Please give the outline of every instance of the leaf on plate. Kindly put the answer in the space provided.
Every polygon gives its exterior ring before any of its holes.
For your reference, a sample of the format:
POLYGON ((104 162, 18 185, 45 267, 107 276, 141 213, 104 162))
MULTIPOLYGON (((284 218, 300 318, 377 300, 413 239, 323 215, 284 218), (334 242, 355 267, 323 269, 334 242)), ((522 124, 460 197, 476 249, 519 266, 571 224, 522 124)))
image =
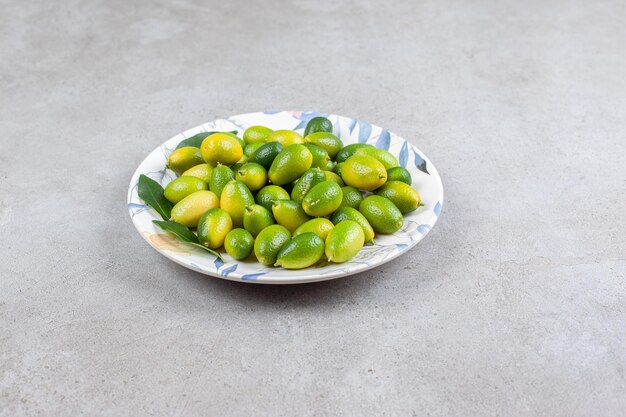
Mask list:
POLYGON ((164 230, 175 235, 178 239, 182 241, 203 249, 208 252, 214 255, 219 259, 222 260, 221 256, 218 252, 207 247, 199 243, 197 236, 187 227, 178 223, 171 221, 165 221, 153 220, 153 224, 154 223, 164 230))
POLYGON ((154 220, 153 223, 157 224, 161 228, 166 231, 171 233, 178 237, 182 241, 190 243, 198 243, 198 239, 196 235, 187 227, 173 221, 164 221, 154 220))
MULTIPOLYGON (((175 148, 178 149, 184 147, 195 147, 200 148, 202 141, 208 136, 214 133, 221 133, 223 132, 212 131, 207 132, 203 132, 195 135, 180 142, 175 148)), ((236 129, 235 131, 225 132, 223 133, 228 133, 237 134, 236 129)))
POLYGON ((164 189, 159 183, 142 174, 139 178, 138 185, 138 195, 146 204, 158 212, 164 220, 169 220, 171 216, 172 203, 164 197, 164 189))

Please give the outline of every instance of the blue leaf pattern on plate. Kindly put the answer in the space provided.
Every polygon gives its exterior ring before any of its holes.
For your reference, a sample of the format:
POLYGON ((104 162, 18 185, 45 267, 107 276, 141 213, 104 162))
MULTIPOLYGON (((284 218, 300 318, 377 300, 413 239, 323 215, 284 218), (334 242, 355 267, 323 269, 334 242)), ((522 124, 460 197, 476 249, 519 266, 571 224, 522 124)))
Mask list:
POLYGON ((263 272, 247 274, 242 275, 241 279, 244 280, 255 280, 260 276, 267 274, 267 271, 263 272))
POLYGON ((414 150, 413 149, 414 157, 414 161, 416 168, 425 173, 429 175, 431 175, 430 174, 427 169, 427 165, 425 160, 414 150))
POLYGON ((308 123, 308 121, 303 120, 292 130, 296 130, 300 129, 305 128, 308 123))
POLYGON ((239 264, 235 264, 223 269, 220 273, 221 275, 226 276, 237 269, 238 265, 239 264))
POLYGON ((369 138, 371 133, 372 127, 369 123, 360 120, 358 121, 359 127, 359 140, 358 138, 359 143, 366 143, 369 138))
POLYGON ((282 111, 267 111, 263 112, 263 114, 270 115, 279 113, 282 111))
POLYGON ((216 269, 217 270, 218 270, 224 265, 224 261, 218 258, 217 257, 214 261, 214 262, 216 269))
POLYGON ((405 141, 401 149, 399 156, 399 162, 402 167, 406 168, 406 165, 408 161, 408 145, 406 141, 405 141))
POLYGON ((351 119, 349 125, 349 131, 351 135, 357 123, 357 119, 351 119))
POLYGON ((416 227, 417 231, 418 231, 422 234, 427 234, 430 229, 430 225, 426 224, 422 224, 416 227))
POLYGON ((437 202, 433 209, 433 211, 438 218, 441 212, 441 203, 439 202, 437 202))
POLYGON ((146 205, 134 203, 128 203, 128 209, 143 209, 147 207, 146 205))
POLYGON ((380 134, 378 139, 376 143, 376 147, 380 149, 388 150, 390 145, 390 134, 388 130, 384 129, 383 129, 380 134))

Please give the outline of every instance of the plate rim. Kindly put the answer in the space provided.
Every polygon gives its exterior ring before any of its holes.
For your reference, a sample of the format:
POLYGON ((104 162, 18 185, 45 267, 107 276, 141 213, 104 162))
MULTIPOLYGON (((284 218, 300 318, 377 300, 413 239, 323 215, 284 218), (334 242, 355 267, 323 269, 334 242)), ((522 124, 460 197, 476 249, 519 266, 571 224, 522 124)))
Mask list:
MULTIPOLYGON (((424 152, 404 137, 391 133, 405 142, 416 151, 426 161, 428 166, 435 171, 428 174, 431 175, 436 174, 440 196, 437 200, 439 204, 439 213, 434 213, 434 219, 427 230, 414 240, 405 248, 396 252, 380 261, 368 264, 351 271, 338 270, 334 272, 311 274, 305 276, 283 277, 261 275, 255 279, 245 279, 237 273, 225 275, 213 271, 196 268, 173 255, 170 251, 157 248, 153 242, 149 240, 135 219, 129 206, 132 202, 132 191, 140 175, 145 172, 140 172, 141 167, 153 154, 157 152, 167 143, 182 135, 183 137, 179 142, 189 136, 191 132, 202 129, 204 125, 221 120, 229 120, 257 114, 265 114, 286 113, 290 114, 311 113, 321 114, 354 120, 361 120, 350 117, 331 113, 309 112, 285 110, 266 112, 249 112, 211 120, 185 130, 169 138, 155 148, 144 157, 131 176, 127 192, 127 208, 133 224, 138 233, 152 248, 165 257, 186 268, 202 274, 226 280, 245 283, 274 285, 279 284, 300 284, 326 281, 359 274, 385 264, 408 252, 412 249, 428 235, 439 219, 443 210, 444 196, 443 182, 436 167, 424 152)), ((380 127, 380 125, 370 124, 372 126, 380 127)), ((207 253, 207 256, 215 256, 207 253)))

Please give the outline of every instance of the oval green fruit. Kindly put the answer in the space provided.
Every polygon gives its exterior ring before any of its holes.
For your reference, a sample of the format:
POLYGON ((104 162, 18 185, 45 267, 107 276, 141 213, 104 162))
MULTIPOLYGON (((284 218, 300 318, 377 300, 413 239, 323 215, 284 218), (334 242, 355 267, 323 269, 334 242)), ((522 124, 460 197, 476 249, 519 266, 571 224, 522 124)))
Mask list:
POLYGON ((182 176, 192 176, 200 179, 208 184, 210 181, 211 173, 213 169, 209 164, 203 163, 190 168, 184 172, 183 172, 182 176))
POLYGON ((372 157, 376 159, 383 164, 386 170, 399 166, 399 163, 395 156, 386 150, 372 147, 365 147, 356 150, 355 155, 367 155, 372 157))
POLYGON ((243 217, 243 227, 247 230, 255 237, 265 228, 275 223, 273 216, 269 210, 258 204, 253 204, 246 207, 243 217))
POLYGON ((330 231, 334 228, 334 224, 329 219, 325 218, 315 218, 306 222, 301 225, 294 231, 293 236, 297 236, 301 234, 310 232, 315 234, 325 241, 330 231))
POLYGON ((275 185, 267 185, 257 192, 255 200, 256 200, 256 203, 264 207, 271 212, 274 203, 279 200, 289 200, 290 198, 289 193, 282 187, 275 185))
POLYGON ((329 132, 317 132, 306 135, 304 139, 305 143, 309 143, 314 144, 322 148, 327 152, 331 159, 335 158, 335 157, 343 147, 343 143, 338 137, 333 134, 329 132))
POLYGON ((313 157, 313 161, 311 167, 315 168, 326 169, 328 162, 330 162, 330 158, 327 152, 322 148, 314 144, 307 143, 303 145, 311 152, 313 157))
POLYGON ((351 207, 343 207, 338 210, 332 215, 330 219, 332 223, 337 224, 342 221, 346 220, 350 220, 355 222, 359 224, 363 230, 364 234, 364 238, 365 242, 372 243, 375 233, 372 227, 363 214, 362 214, 357 210, 351 207))
POLYGON ((197 228, 199 243, 211 249, 216 249, 222 246, 226 236, 231 230, 233 226, 232 220, 229 214, 221 208, 211 208, 201 217, 197 228))
POLYGON ((272 142, 270 143, 266 143, 259 147, 249 159, 249 162, 254 162, 259 164, 263 166, 264 168, 269 169, 277 155, 285 148, 278 142, 272 142))
POLYGON ((245 141, 236 134, 239 132, 235 131, 232 131, 228 132, 221 132, 223 133, 230 136, 238 141, 242 148, 243 149, 246 145, 245 141))
POLYGON ((303 209, 300 203, 292 200, 277 200, 272 207, 272 212, 276 223, 285 227, 291 232, 295 231, 298 227, 310 219, 310 218, 303 209))
POLYGON ((342 178, 346 184, 361 190, 371 191, 377 189, 385 183, 387 178, 387 173, 385 168, 381 162, 371 156, 359 154, 355 154, 347 159, 342 169, 342 178))
POLYGON ((357 210, 360 204, 363 199, 362 193, 357 189, 353 187, 349 186, 342 187, 343 196, 342 201, 339 207, 351 207, 357 210))
POLYGON ((402 167, 394 167, 387 170, 387 181, 400 181, 411 186, 412 182, 412 178, 410 172, 406 169, 402 167))
POLYGON ((172 220, 187 227, 196 227, 200 219, 205 212, 212 208, 219 207, 219 199, 212 191, 202 190, 191 194, 181 200, 172 208, 171 213, 172 220))
POLYGON ((245 211, 245 207, 254 204, 254 199, 250 191, 246 185, 239 181, 230 181, 224 188, 221 194, 220 201, 220 207, 230 215, 232 219, 234 227, 243 227, 243 216, 245 211))
POLYGON ((331 181, 336 183, 341 187, 345 186, 345 184, 343 180, 340 176, 335 173, 331 171, 323 171, 325 175, 327 181, 331 181))
POLYGON ((278 252, 290 240, 291 235, 288 229, 280 225, 275 224, 267 227, 261 231, 255 240, 254 247, 254 253, 257 259, 261 264, 269 266, 276 264, 278 252))
POLYGON ((336 173, 340 178, 342 174, 343 165, 344 167, 345 162, 342 162, 335 165, 334 166, 332 170, 335 174, 336 173))
POLYGON ((168 168, 180 175, 185 171, 197 165, 204 163, 200 149, 193 147, 185 147, 174 150, 168 157, 167 168, 168 168))
POLYGON ((362 248, 364 244, 364 235, 363 230, 359 224, 351 220, 343 220, 335 225, 326 238, 325 247, 325 254, 330 262, 340 263, 345 262, 353 258, 362 248))
POLYGON ((313 159, 311 152, 303 145, 299 144, 293 144, 283 149, 276 157, 272 163, 268 173, 270 181, 274 184, 279 185, 286 184, 295 180, 300 177, 303 173, 311 167, 313 159))
POLYGON ((388 198, 400 211, 403 214, 411 212, 417 209, 421 203, 421 199, 419 194, 415 189, 401 181, 389 181, 377 191, 377 195, 388 198))
POLYGON ((266 185, 268 177, 266 169, 258 163, 246 163, 237 170, 235 176, 236 180, 243 182, 251 191, 256 191, 260 189, 266 185))
POLYGON ((164 196, 171 202, 175 204, 194 192, 208 189, 208 185, 203 181, 198 178, 190 176, 182 176, 173 180, 165 187, 164 196))
POLYGON ((267 127, 257 125, 255 126, 251 126, 244 131, 243 138, 246 144, 261 143, 265 143, 268 137, 273 130, 267 127))
POLYGON ((375 195, 370 195, 363 200, 359 206, 359 210, 366 218, 376 233, 390 234, 399 230, 403 224, 403 216, 399 209, 388 199, 384 197, 375 195))
POLYGON ((224 242, 224 247, 227 253, 236 260, 241 260, 247 258, 252 253, 254 244, 254 238, 248 231, 240 228, 234 228, 226 236, 224 242))
POLYGON ((282 130, 277 130, 270 133, 266 139, 266 142, 275 142, 280 143, 283 147, 287 147, 294 144, 300 144, 304 143, 303 137, 299 134, 293 131, 284 129, 282 130))
POLYGON ((331 121, 325 117, 319 116, 311 119, 307 124, 304 131, 304 135, 305 137, 311 134, 318 132, 333 132, 333 126, 331 121))
POLYGON ((211 173, 211 178, 209 184, 209 189, 215 193, 220 198, 222 191, 226 184, 235 178, 234 172, 227 166, 219 165, 213 169, 211 173))
POLYGON ((313 233, 308 232, 299 235, 293 238, 282 247, 278 253, 276 262, 273 266, 281 266, 286 269, 301 269, 306 268, 314 264, 320 260, 324 254, 325 250, 325 242, 320 237, 313 233))
POLYGON ((302 207, 307 214, 314 217, 320 217, 329 215, 335 211, 340 206, 343 196, 342 188, 336 183, 331 181, 324 181, 314 186, 306 195, 302 202, 302 207))
POLYGON ((351 144, 346 146, 339 151, 336 156, 336 162, 339 163, 344 162, 351 156, 359 149, 369 147, 373 147, 373 145, 361 143, 351 144))
POLYGON ((251 143, 245 146, 244 150, 244 154, 248 159, 252 157, 255 152, 262 146, 265 144, 263 142, 259 142, 257 143, 251 143))
POLYGON ((236 135, 228 133, 214 133, 203 140, 201 147, 201 152, 205 162, 215 167, 217 164, 228 165, 233 165, 243 157, 243 148, 238 137, 236 135))
POLYGON ((291 199, 295 201, 301 202, 310 189, 316 185, 326 180, 326 177, 323 171, 318 168, 311 168, 304 173, 296 182, 292 190, 291 195, 291 199))

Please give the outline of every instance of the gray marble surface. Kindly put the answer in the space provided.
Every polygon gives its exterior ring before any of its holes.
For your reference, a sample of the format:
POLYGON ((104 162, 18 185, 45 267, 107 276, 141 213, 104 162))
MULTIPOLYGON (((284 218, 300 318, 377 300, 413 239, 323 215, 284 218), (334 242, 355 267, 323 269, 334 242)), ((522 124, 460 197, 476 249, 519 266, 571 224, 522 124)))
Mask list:
POLYGON ((626 192, 626 4, 622 1, 452 1, 362 2, 303 0, 276 2, 113 1, 105 2, 0 0, 0 329, 0 416, 296 416, 622 416, 626 414, 626 192), (440 221, 426 240, 397 261, 357 276, 319 284, 283 287, 245 285, 206 277, 180 267, 152 250, 133 229, 125 205, 126 189, 134 168, 155 146, 182 130, 219 117, 267 109, 317 110, 358 117, 386 127, 407 138, 432 158, 444 180, 446 199, 440 221))

